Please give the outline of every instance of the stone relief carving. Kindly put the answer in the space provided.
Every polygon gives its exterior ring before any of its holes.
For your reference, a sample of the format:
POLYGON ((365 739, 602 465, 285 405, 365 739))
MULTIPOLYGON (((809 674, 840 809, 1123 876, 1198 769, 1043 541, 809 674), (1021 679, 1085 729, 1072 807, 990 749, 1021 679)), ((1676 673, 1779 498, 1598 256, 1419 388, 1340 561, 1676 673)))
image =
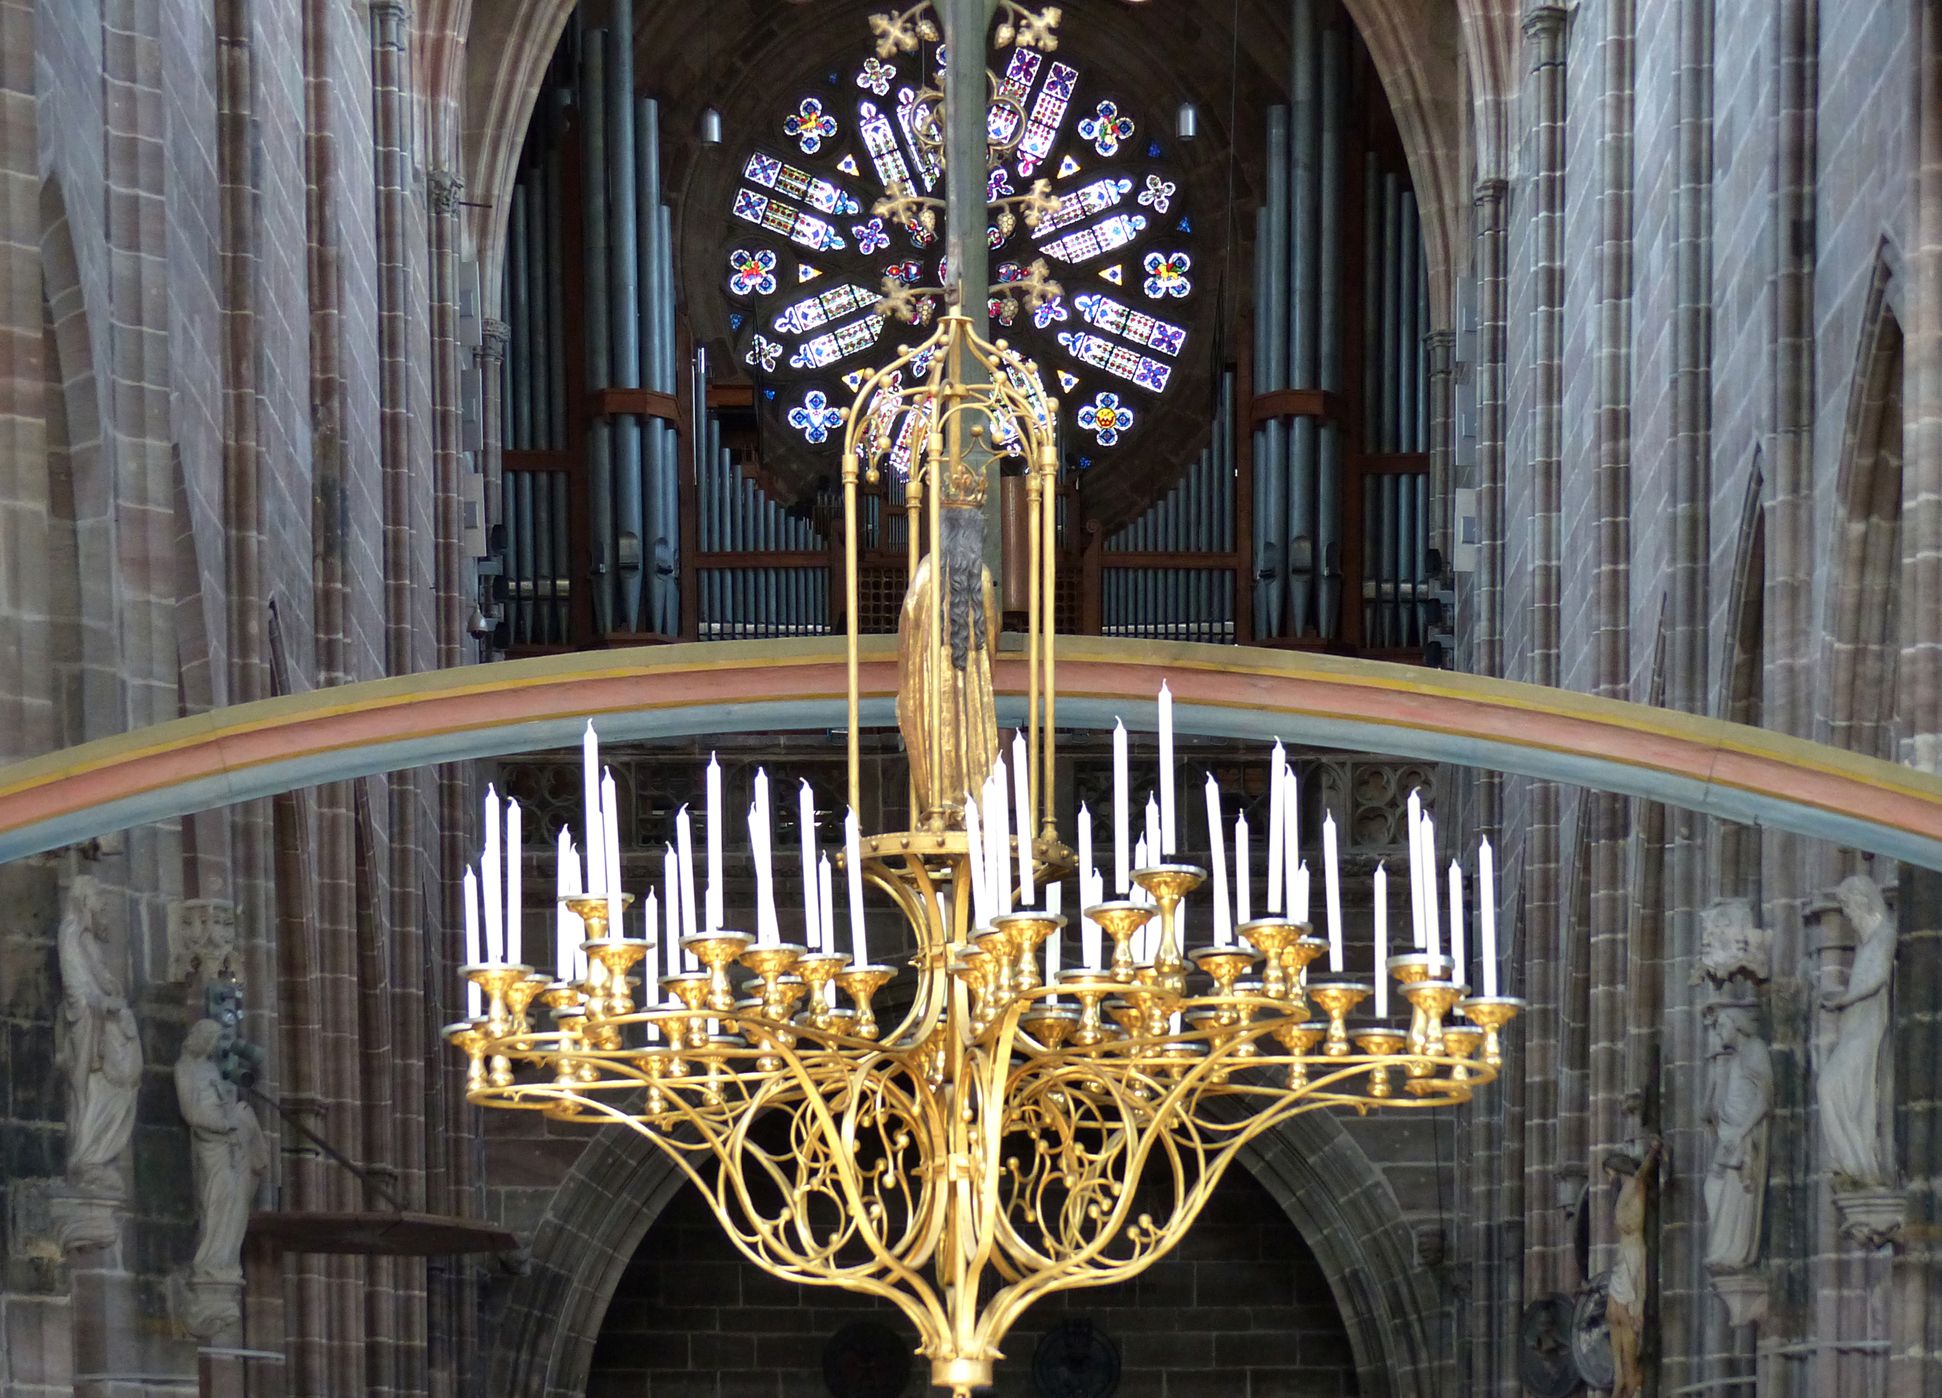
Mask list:
POLYGON ((73 880, 58 935, 58 960, 62 985, 61 1031, 57 1059, 66 1080, 68 1144, 66 1179, 71 1188, 91 1193, 119 1195, 123 1190, 116 1164, 128 1144, 134 1123, 136 1091, 143 1066, 139 1030, 121 979, 109 966, 105 896, 96 877, 82 874, 73 880))
POLYGON ((1758 1265, 1769 1164, 1769 1137, 1776 1084, 1768 1044, 1760 1034, 1753 1006, 1715 1003, 1702 1012, 1716 1039, 1705 1114, 1713 1133, 1713 1149, 1703 1187, 1708 1223, 1705 1262, 1735 1326, 1754 1322, 1764 1311, 1764 1281, 1748 1274, 1758 1265))
POLYGON ((259 1186, 270 1165, 267 1141, 250 1107, 241 1100, 237 1087, 223 1078, 216 1058, 222 1032, 215 1020, 202 1019, 190 1028, 174 1070, 179 1109, 190 1130, 198 1221, 197 1248, 188 1273, 180 1316, 185 1329, 198 1338, 212 1338, 240 1319, 241 1255, 248 1220, 259 1186))
POLYGON ((1698 967, 1694 970, 1691 983, 1697 985, 1707 980, 1722 986, 1739 973, 1757 985, 1770 980, 1773 932, 1757 925, 1749 900, 1742 898, 1717 899, 1702 912, 1698 967))
POLYGON ((233 974, 232 960, 236 946, 236 911, 233 904, 222 899, 179 900, 169 906, 168 939, 169 957, 168 980, 180 982, 196 978, 212 980, 233 974))
POLYGON ((1662 1152, 1661 1142, 1653 1137, 1640 1161, 1625 1153, 1614 1153, 1605 1160, 1608 1178, 1622 1181, 1614 1208, 1613 1223, 1617 1241, 1617 1257, 1607 1280, 1604 1318, 1610 1341, 1613 1376, 1610 1398, 1636 1398, 1643 1390, 1643 1372, 1640 1358, 1647 1321, 1650 1259, 1647 1230, 1651 1197, 1662 1152))

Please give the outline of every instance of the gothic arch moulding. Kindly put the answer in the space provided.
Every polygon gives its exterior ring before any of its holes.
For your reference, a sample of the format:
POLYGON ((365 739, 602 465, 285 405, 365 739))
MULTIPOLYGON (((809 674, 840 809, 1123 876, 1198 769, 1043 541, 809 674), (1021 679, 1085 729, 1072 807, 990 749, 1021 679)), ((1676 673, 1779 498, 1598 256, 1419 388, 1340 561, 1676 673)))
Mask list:
POLYGON ((105 434, 94 325, 105 323, 84 278, 60 179, 50 174, 40 187, 40 254, 47 361, 44 366, 49 453, 45 454, 48 553, 39 567, 23 571, 67 592, 49 612, 47 629, 60 653, 54 664, 70 672, 64 729, 50 745, 74 744, 127 728, 119 678, 119 605, 114 476, 110 439, 105 434))
POLYGON ((1882 245, 1866 300, 1844 431, 1831 543, 1835 566, 1826 604, 1823 714, 1826 741, 1849 750, 1895 760, 1895 677, 1898 656, 1903 474, 1902 423, 1903 335, 1895 308, 1900 284, 1890 247, 1882 245))
MULTIPOLYGON (((1442 1322, 1436 1284, 1415 1260, 1413 1235, 1380 1172, 1337 1120, 1318 1110, 1297 1117, 1243 1151, 1241 1159, 1276 1199, 1307 1242, 1329 1279, 1333 1298, 1348 1328, 1360 1392, 1366 1398, 1428 1398, 1437 1391, 1438 1361, 1432 1342, 1442 1322)), ((584 1393, 597 1336, 622 1273, 661 1211, 686 1181, 676 1168, 632 1131, 606 1131, 591 1140, 561 1183, 534 1234, 530 1269, 514 1282, 496 1330, 498 1341, 491 1359, 489 1390, 511 1398, 567 1398, 584 1393)))

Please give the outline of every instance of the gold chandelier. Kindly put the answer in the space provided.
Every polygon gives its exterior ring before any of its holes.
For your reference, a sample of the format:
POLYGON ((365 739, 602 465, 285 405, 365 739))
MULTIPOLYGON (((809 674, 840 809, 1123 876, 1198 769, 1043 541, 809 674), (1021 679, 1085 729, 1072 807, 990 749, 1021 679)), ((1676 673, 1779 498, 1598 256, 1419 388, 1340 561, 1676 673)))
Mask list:
POLYGON ((962 1398, 989 1384, 1006 1333, 1047 1292, 1121 1282, 1150 1266, 1185 1235, 1239 1149, 1298 1113, 1321 1108, 1423 1108, 1463 1102, 1500 1069, 1499 1034, 1521 1002, 1495 993, 1494 899, 1485 844, 1477 873, 1484 995, 1463 985, 1461 871, 1450 865, 1449 949, 1443 954, 1432 826, 1411 803, 1410 913, 1419 949, 1388 957, 1384 873, 1376 871, 1375 983, 1346 977, 1333 821, 1325 823, 1328 936, 1311 927, 1292 778, 1276 744, 1267 852, 1269 916, 1250 917, 1247 824, 1236 821, 1231 899, 1218 792, 1208 780, 1212 872, 1176 861, 1169 700, 1161 694, 1161 763, 1142 838, 1133 847, 1124 728, 1116 730, 1111 890, 1092 862, 1089 815, 1082 811, 1078 854, 1060 840, 1054 811, 1056 410, 1031 363, 955 314, 862 383, 847 417, 843 461, 849 678, 849 814, 839 863, 848 889, 853 953, 837 951, 830 861, 814 847, 814 810, 803 800, 803 937, 786 941, 775 911, 765 775, 749 820, 758 900, 754 933, 721 925, 723 800, 710 763, 705 898, 697 899, 691 826, 683 809, 662 892, 643 897, 641 935, 623 935, 633 899, 620 889, 611 778, 601 784, 589 734, 587 868, 563 831, 557 975, 522 964, 518 919, 519 811, 489 795, 482 928, 467 871, 470 1016, 445 1032, 467 1059, 471 1102, 635 1129, 678 1166, 749 1261, 778 1277, 886 1298, 911 1318, 935 1384, 962 1398), (899 724, 910 760, 912 828, 865 837, 858 832, 858 486, 906 471, 910 583, 900 623, 899 724), (1000 462, 1024 471, 1029 514, 1028 717, 1007 765, 999 749, 989 670, 997 619, 983 557, 983 495, 1000 462), (860 905, 865 884, 896 907, 915 947, 902 968, 868 960, 860 905), (1064 948, 1063 882, 1076 874, 1083 916, 1078 956, 1064 948), (1188 950, 1184 916, 1199 901, 1210 943, 1188 950), (1408 1014, 1389 1015, 1391 977, 1408 1014))

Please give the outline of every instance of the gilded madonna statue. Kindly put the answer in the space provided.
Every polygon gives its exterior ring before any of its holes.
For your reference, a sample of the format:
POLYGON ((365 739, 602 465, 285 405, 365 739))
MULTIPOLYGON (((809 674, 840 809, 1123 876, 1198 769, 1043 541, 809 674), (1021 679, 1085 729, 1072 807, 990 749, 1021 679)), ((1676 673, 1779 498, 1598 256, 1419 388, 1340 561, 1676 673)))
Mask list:
POLYGON ((965 794, 981 784, 997 759, 998 741, 991 668, 998 633, 995 586, 984 564, 986 471, 991 455, 976 444, 968 454, 953 453, 938 474, 943 481, 938 546, 918 561, 899 618, 900 686, 897 701, 898 725, 908 757, 920 816, 926 818, 961 808, 965 794))

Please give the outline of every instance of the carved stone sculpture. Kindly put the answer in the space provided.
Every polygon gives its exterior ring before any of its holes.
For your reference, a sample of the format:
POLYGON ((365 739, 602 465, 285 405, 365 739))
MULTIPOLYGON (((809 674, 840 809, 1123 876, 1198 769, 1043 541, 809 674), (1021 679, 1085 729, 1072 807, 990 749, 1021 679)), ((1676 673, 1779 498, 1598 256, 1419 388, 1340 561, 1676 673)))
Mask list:
POLYGON ((132 1134, 142 1059, 138 1027, 120 978, 110 967, 106 938, 105 899, 97 879, 84 874, 73 879, 58 936, 58 959, 62 985, 62 1014, 58 1059, 67 1087, 67 1183, 80 1191, 118 1195, 122 1188, 116 1166, 132 1134))
POLYGON ((236 944, 236 913, 234 904, 224 900, 197 899, 176 901, 169 906, 168 931, 169 964, 168 977, 169 981, 214 980, 231 973, 236 944))
POLYGON ((1715 900, 1702 912, 1699 963, 1692 974, 1692 983, 1696 985, 1707 979, 1722 986, 1737 974, 1757 983, 1763 983, 1771 978, 1772 932, 1757 925, 1749 901, 1742 897, 1715 900))
POLYGON ((174 1070, 179 1108, 190 1129, 199 1228, 196 1251, 189 1273, 183 1323, 190 1333, 204 1339, 219 1333, 237 1320, 242 1277, 241 1254, 248 1220, 259 1185, 269 1166, 268 1145, 252 1110, 240 1098, 237 1088, 221 1076, 215 1057, 222 1029, 212 1020, 203 1019, 191 1027, 174 1070))
POLYGON ((1638 1398, 1644 1383, 1640 1357, 1645 1328, 1649 1285, 1649 1255, 1646 1231, 1651 1194, 1662 1149, 1660 1141, 1652 1139, 1642 1160, 1635 1163, 1628 1154, 1616 1153, 1605 1160, 1609 1178, 1623 1180, 1614 1209, 1613 1224, 1617 1239, 1617 1257, 1609 1275, 1605 1319, 1610 1339, 1614 1376, 1610 1398, 1638 1398))
POLYGON ((1705 1015, 1719 1042, 1706 1112, 1715 1140, 1703 1189, 1708 1219, 1706 1264, 1712 1272, 1748 1270, 1758 1262, 1769 1159, 1768 1144, 1775 1085, 1768 1045, 1759 1033, 1751 1005, 1708 1005, 1705 1015))
POLYGON ((1879 1190, 1887 1184, 1891 1173, 1882 1155, 1879 1126, 1881 1103, 1878 1068, 1890 1018, 1889 992, 1894 968, 1897 934, 1876 884, 1863 874, 1844 879, 1836 894, 1859 942, 1845 991, 1823 996, 1822 1007, 1837 1018, 1833 1045, 1821 1063, 1816 1085, 1821 1131, 1827 1164, 1837 1190, 1879 1190))

